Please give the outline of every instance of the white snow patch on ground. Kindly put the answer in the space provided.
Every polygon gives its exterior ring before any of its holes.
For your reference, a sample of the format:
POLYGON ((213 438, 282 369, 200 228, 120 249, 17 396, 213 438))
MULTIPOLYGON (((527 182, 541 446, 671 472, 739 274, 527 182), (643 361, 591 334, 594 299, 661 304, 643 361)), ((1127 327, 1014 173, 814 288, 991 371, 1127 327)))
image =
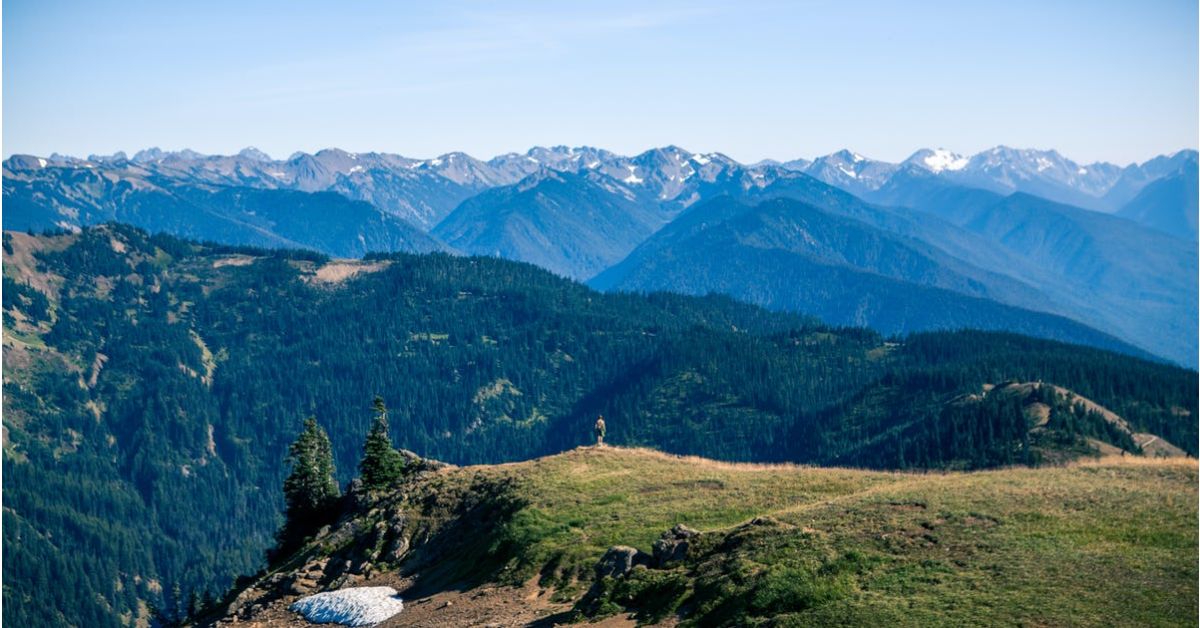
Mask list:
POLYGON ((628 177, 621 180, 624 182, 630 184, 638 184, 643 183, 644 180, 631 173, 628 177))
POLYGON ((692 160, 701 165, 705 165, 711 161, 708 157, 703 155, 697 154, 692 156, 692 160))
POLYGON ((352 174, 356 172, 360 172, 364 170, 364 167, 360 165, 356 165, 356 166, 351 167, 347 174, 352 174))
POLYGON ((403 604, 395 589, 388 587, 354 587, 333 591, 320 593, 302 598, 291 605, 289 609, 304 616, 311 623, 334 623, 352 627, 371 626, 381 622, 403 611, 403 604))
POLYGON ((38 161, 41 168, 45 168, 47 165, 47 160, 43 158, 38 158, 38 161))

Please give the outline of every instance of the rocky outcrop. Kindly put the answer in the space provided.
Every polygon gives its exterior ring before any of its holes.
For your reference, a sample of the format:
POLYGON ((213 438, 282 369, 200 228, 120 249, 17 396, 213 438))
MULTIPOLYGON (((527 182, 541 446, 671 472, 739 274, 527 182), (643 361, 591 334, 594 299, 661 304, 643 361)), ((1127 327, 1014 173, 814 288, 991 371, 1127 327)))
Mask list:
POLYGON ((614 546, 607 551, 598 562, 595 569, 597 578, 612 577, 620 578, 626 576, 636 565, 648 565, 651 561, 650 556, 632 547, 626 546, 614 546))
POLYGON ((687 558, 691 539, 699 535, 698 531, 682 524, 678 524, 669 531, 664 533, 653 545, 653 563, 655 567, 666 568, 687 558))
MULTIPOLYGON (((359 483, 352 484, 345 495, 340 516, 290 556, 279 557, 269 571, 239 583, 239 593, 196 624, 204 625, 265 620, 270 617, 291 616, 287 606, 300 597, 370 585, 382 576, 395 580, 411 578, 442 582, 452 577, 460 579, 464 561, 470 561, 481 579, 492 577, 496 564, 481 568, 473 562, 496 544, 497 523, 505 521, 525 503, 514 497, 514 479, 506 477, 492 477, 478 473, 444 482, 439 471, 448 465, 407 455, 405 479, 390 493, 364 491, 359 483)), ((649 556, 641 553, 636 560, 640 564, 649 563, 649 556)))

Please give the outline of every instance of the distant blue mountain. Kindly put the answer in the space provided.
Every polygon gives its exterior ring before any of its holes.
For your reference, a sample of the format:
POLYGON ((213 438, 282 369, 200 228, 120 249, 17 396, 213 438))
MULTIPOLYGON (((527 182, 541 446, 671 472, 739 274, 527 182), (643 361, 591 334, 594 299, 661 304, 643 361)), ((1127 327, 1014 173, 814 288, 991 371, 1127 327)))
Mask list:
POLYGON ((618 261, 664 223, 656 204, 639 202, 637 196, 610 178, 594 172, 574 173, 542 170, 513 185, 491 189, 463 202, 432 231, 433 235, 455 248, 466 253, 493 256, 533 263, 561 275, 582 280, 618 261))
POLYGON ((1196 364, 1196 245, 1190 231, 1183 231, 1190 211, 1179 207, 1186 197, 1186 177, 1161 179, 1159 184, 1147 189, 1141 219, 1150 223, 1160 215, 1163 222, 1176 225, 1176 237, 1126 219, 1057 203, 1021 192, 1007 196, 958 185, 912 170, 899 172, 888 183, 868 197, 876 202, 905 208, 913 215, 930 214, 986 241, 991 248, 1023 259, 1023 267, 981 265, 1029 283, 1052 297, 1073 318, 1119 336, 1152 351, 1188 365, 1196 364))
POLYGON ((1197 240, 1197 222, 1200 211, 1200 182, 1197 171, 1197 162, 1193 159, 1174 173, 1150 183, 1118 211, 1117 215, 1173 236, 1193 241, 1197 240))
MULTIPOLYGON (((1066 317, 1183 364, 1196 364, 1196 151, 1183 151, 1123 167, 1103 163, 1079 164, 1052 151, 998 147, 967 157, 941 149, 921 149, 899 164, 877 161, 847 150, 814 159, 743 165, 717 152, 695 153, 670 145, 629 157, 590 147, 553 146, 481 160, 456 152, 429 159, 329 149, 277 159, 251 148, 229 156, 152 150, 87 158, 16 156, 4 161, 4 228, 74 227, 113 219, 155 230, 224 242, 313 248, 338 256, 356 256, 370 250, 458 250, 531 262, 573 278, 616 282, 606 270, 660 240, 659 229, 722 195, 751 206, 776 198, 795 199, 842 223, 826 223, 823 254, 793 259, 794 265, 835 280, 830 267, 864 274, 853 285, 874 286, 875 298, 815 292, 810 306, 817 310, 853 302, 876 304, 870 318, 891 329, 906 328, 905 291, 944 303, 951 297, 927 295, 929 289, 1026 311, 1066 317)), ((664 289, 688 290, 687 276, 679 286, 658 282, 664 289)), ((731 295, 756 288, 729 284, 731 295)), ((782 230, 795 226, 786 220, 771 224, 782 230)), ((766 225, 754 237, 767 241, 766 225)), ((780 267, 779 276, 799 271, 780 267)), ((963 320, 986 319, 975 312, 963 320)))
POLYGON ((311 193, 284 189, 267 189, 178 182, 128 171, 123 175, 88 167, 61 167, 38 169, 30 177, 19 162, 6 162, 4 182, 4 228, 19 230, 72 229, 107 222, 122 222, 156 232, 230 244, 311 249, 342 257, 357 257, 371 251, 432 252, 447 248, 404 220, 365 203, 330 192, 311 193))
POLYGON ((803 202, 780 198, 751 205, 723 196, 689 210, 635 250, 628 258, 594 278, 589 284, 600 289, 641 292, 668 291, 700 295, 717 292, 773 309, 810 313, 833 325, 867 326, 889 333, 961 328, 998 329, 1112 349, 1141 356, 1147 353, 1108 335, 1063 317, 1008 306, 942 286, 964 287, 969 280, 952 272, 902 238, 850 218, 839 216, 803 202))

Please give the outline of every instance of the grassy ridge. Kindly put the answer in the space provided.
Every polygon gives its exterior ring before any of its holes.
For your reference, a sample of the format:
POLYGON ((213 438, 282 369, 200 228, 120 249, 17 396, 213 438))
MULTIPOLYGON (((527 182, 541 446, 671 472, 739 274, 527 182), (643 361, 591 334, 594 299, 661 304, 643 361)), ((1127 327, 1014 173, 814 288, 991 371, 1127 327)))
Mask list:
POLYGON ((699 625, 772 621, 782 624, 898 624, 1167 625, 1194 624, 1197 610, 1197 470, 1195 460, 1157 461, 1118 458, 1060 468, 1010 469, 964 474, 906 474, 784 466, 727 464, 642 450, 586 448, 526 463, 467 468, 473 478, 479 473, 512 480, 525 505, 504 524, 499 537, 518 549, 501 576, 515 582, 540 574, 542 586, 557 587, 559 599, 578 598, 590 583, 592 565, 608 547, 621 543, 649 552, 654 539, 677 522, 704 531, 685 562, 669 570, 637 568, 625 579, 601 583, 602 598, 592 601, 589 612, 603 614, 631 607, 649 622, 679 611, 699 625), (744 525, 750 518, 768 516, 757 525, 744 525))

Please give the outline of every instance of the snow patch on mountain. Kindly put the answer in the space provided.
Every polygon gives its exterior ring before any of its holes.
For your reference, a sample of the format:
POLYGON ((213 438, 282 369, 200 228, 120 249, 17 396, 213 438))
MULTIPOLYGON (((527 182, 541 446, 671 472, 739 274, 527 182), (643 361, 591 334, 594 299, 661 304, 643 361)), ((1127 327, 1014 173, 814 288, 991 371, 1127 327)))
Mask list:
POLYGON ((629 184, 640 184, 644 182, 644 180, 636 175, 636 166, 632 165, 625 165, 629 172, 629 176, 621 180, 629 184))
POLYGON ((352 627, 371 626, 382 622, 403 611, 403 602, 392 587, 356 587, 320 593, 299 599, 288 608, 302 615, 311 623, 334 623, 352 627))
POLYGON ((929 152, 923 159, 922 162, 929 170, 936 173, 944 171, 956 171, 961 170, 967 166, 969 162, 967 158, 942 148, 938 148, 929 152))

